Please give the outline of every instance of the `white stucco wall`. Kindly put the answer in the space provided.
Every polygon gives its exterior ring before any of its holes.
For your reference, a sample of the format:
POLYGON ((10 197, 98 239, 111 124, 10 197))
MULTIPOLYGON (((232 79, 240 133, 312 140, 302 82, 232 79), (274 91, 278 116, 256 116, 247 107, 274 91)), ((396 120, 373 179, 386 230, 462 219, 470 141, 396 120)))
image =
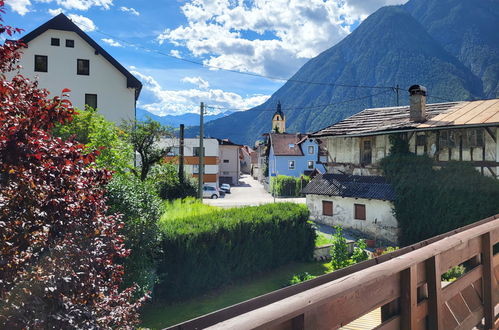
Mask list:
POLYGON ((309 194, 305 196, 307 206, 310 211, 310 216, 313 221, 331 226, 339 225, 344 228, 354 229, 364 233, 371 237, 381 238, 397 245, 399 233, 398 223, 392 212, 393 204, 389 201, 385 201, 372 199, 346 198, 336 196, 314 195, 309 194), (354 219, 354 204, 364 204, 366 208, 366 220, 360 220, 354 219), (333 201, 333 216, 323 216, 322 201, 333 201))
POLYGON ((95 55, 95 50, 75 32, 55 30, 50 29, 28 43, 28 48, 23 48, 23 55, 20 63, 23 67, 21 73, 26 77, 38 79, 40 88, 44 88, 50 91, 52 97, 59 96, 64 88, 69 88, 71 92, 69 97, 75 107, 83 109, 85 101, 85 94, 97 94, 97 104, 99 112, 104 115, 107 119, 120 124, 123 120, 135 118, 135 88, 127 88, 127 78, 101 55, 95 55), (48 72, 34 72, 34 55, 43 55, 48 56, 48 72), (88 59, 90 64, 90 75, 77 75, 77 59, 88 59), (69 48, 65 46, 66 39, 74 40, 75 48, 69 48), (51 46, 51 38, 60 38, 60 46, 51 46))
POLYGON ((219 177, 232 177, 232 184, 238 184, 240 171, 239 146, 227 145, 219 145, 219 177), (228 163, 224 162, 228 160, 228 163))

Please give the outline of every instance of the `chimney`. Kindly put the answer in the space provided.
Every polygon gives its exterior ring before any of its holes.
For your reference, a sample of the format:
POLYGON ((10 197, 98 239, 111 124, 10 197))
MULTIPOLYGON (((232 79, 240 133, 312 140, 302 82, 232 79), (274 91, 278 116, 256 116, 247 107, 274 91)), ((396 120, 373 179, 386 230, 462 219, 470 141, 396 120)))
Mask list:
POLYGON ((409 88, 410 100, 410 120, 417 122, 423 122, 427 120, 426 101, 426 94, 427 90, 424 86, 418 85, 414 85, 409 88))

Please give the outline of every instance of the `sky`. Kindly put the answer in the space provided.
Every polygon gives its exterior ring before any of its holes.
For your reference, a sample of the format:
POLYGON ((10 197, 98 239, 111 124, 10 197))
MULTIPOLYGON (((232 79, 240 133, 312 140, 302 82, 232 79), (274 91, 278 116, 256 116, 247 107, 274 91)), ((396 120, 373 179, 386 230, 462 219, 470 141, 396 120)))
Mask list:
POLYGON ((288 79, 306 62, 337 43, 350 33, 370 14, 383 6, 402 4, 408 0, 159 0, 153 1, 125 0, 6 0, 5 24, 25 29, 26 34, 62 11, 140 80, 144 86, 136 106, 158 115, 178 115, 189 112, 199 112, 199 102, 222 109, 211 109, 211 113, 234 109, 244 110, 261 104, 283 85, 284 81, 254 76, 254 74, 275 78, 288 79), (220 69, 232 70, 251 74, 242 74, 220 69))

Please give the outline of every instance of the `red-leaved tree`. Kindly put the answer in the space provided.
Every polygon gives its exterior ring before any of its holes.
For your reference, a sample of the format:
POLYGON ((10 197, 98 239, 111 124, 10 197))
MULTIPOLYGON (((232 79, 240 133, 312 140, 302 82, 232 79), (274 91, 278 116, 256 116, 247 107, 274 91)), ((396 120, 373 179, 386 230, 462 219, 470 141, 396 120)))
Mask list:
MULTIPOLYGON (((71 121, 74 111, 70 102, 65 95, 70 90, 62 90, 63 96, 49 99, 47 91, 38 89, 36 83, 19 75, 9 80, 3 73, 17 69, 21 45, 16 42, 6 41, 0 49, 0 329, 33 328, 53 328, 57 329, 74 328, 129 328, 138 322, 138 310, 143 300, 133 301, 133 287, 120 292, 119 287, 123 274, 123 267, 115 263, 116 259, 126 256, 128 251, 124 248, 123 239, 117 232, 122 224, 117 216, 106 216, 105 192, 103 188, 110 178, 110 172, 90 167, 98 151, 89 153, 75 141, 64 141, 51 135, 54 124, 71 121)), ((10 36, 21 31, 5 25, 0 20, 0 34, 6 33, 10 36)), ((0 12, 3 13, 4 1, 0 0, 0 12)))

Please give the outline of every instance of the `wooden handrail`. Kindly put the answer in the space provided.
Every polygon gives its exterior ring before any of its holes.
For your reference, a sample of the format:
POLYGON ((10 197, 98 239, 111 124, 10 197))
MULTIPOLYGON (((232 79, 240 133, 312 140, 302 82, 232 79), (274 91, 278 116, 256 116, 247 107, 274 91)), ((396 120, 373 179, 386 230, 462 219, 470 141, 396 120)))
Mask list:
POLYGON ((475 326, 484 316, 488 325, 492 330, 495 316, 490 312, 498 302, 497 281, 494 276, 494 267, 499 267, 497 256, 492 256, 492 246, 499 242, 499 215, 481 221, 394 252, 317 278, 300 284, 277 291, 172 327, 169 329, 198 329, 211 327, 215 329, 328 329, 340 327, 377 308, 382 307, 388 312, 379 328, 390 328, 394 325, 404 329, 426 328, 427 323, 436 329, 462 328, 476 321, 475 326), (473 257, 481 260, 481 264, 445 288, 441 288, 440 275, 453 266, 460 264, 473 257))

